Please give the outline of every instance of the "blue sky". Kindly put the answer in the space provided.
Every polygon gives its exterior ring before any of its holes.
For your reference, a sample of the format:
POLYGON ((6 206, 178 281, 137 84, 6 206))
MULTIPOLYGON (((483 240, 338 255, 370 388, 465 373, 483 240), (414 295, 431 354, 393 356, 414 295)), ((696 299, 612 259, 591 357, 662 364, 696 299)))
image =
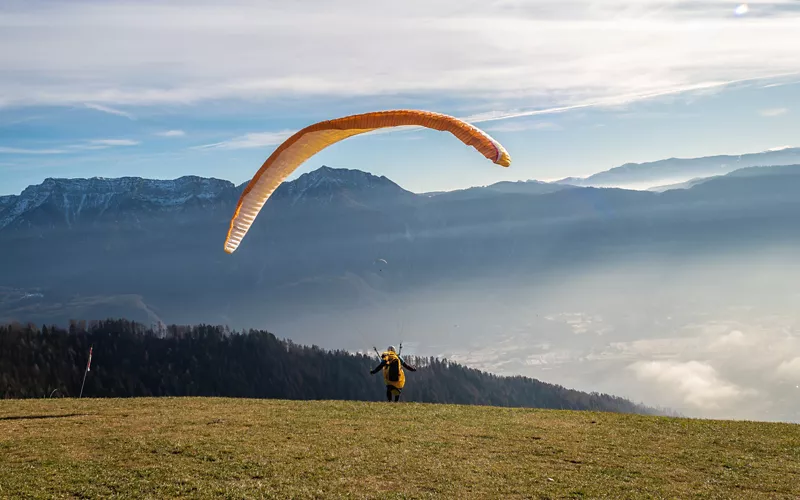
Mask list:
POLYGON ((14 48, 0 52, 0 194, 15 194, 47 177, 134 176, 169 178, 192 174, 246 182, 283 138, 314 121, 379 109, 406 108, 429 109, 468 119, 502 142, 513 158, 510 169, 499 168, 446 133, 414 130, 356 137, 330 147, 302 166, 292 177, 321 166, 356 168, 387 176, 413 191, 452 189, 507 180, 581 176, 629 162, 719 154, 738 154, 800 144, 800 58, 800 6, 791 0, 741 3, 724 1, 594 0, 411 1, 388 4, 335 0, 303 2, 227 1, 33 1, 5 1, 0 8, 0 45, 14 48))

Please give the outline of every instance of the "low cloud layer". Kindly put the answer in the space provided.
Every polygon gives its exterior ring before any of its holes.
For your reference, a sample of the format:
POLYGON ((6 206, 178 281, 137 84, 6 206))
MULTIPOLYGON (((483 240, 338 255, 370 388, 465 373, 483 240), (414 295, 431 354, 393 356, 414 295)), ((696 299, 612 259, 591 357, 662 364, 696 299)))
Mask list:
POLYGON ((707 363, 695 361, 682 362, 674 361, 638 361, 629 366, 639 379, 648 382, 653 382, 657 390, 667 392, 682 399, 686 403, 701 409, 718 409, 722 405, 726 405, 739 399, 746 393, 752 393, 722 379, 714 367, 707 363))
POLYGON ((486 281, 470 281, 378 300, 359 313, 334 311, 277 321, 274 329, 284 335, 334 348, 368 349, 372 343, 414 342, 414 353, 439 356, 483 370, 505 375, 523 375, 581 390, 611 393, 650 405, 669 408, 691 417, 792 421, 800 423, 800 334, 794 285, 800 277, 791 263, 796 251, 777 252, 733 252, 711 258, 653 259, 644 261, 620 256, 620 263, 607 262, 572 273, 559 273, 557 279, 517 277, 486 281), (313 331, 325 331, 325 338, 307 336, 313 331))

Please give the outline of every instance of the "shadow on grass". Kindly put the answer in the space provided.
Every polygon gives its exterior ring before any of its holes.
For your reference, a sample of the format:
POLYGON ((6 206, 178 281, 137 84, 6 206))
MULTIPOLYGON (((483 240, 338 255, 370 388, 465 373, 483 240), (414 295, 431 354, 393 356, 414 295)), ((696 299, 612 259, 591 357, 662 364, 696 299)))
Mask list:
POLYGON ((71 414, 47 415, 36 415, 14 416, 10 416, 0 417, 0 421, 13 420, 43 419, 56 418, 64 418, 78 416, 84 416, 88 414, 73 413, 71 414))

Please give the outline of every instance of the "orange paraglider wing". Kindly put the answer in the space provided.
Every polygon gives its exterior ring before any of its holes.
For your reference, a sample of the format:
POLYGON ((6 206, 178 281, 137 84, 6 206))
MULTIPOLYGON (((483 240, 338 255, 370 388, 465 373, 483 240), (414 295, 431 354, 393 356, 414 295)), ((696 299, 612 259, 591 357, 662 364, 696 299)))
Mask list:
POLYGON ((416 110, 390 110, 353 115, 317 123, 298 131, 281 144, 264 163, 251 180, 242 193, 231 221, 224 248, 229 255, 236 250, 266 201, 282 182, 305 161, 323 149, 346 138, 383 128, 406 126, 417 126, 449 132, 465 144, 473 147, 494 163, 508 168, 512 160, 503 146, 484 132, 461 119, 438 113, 416 110))

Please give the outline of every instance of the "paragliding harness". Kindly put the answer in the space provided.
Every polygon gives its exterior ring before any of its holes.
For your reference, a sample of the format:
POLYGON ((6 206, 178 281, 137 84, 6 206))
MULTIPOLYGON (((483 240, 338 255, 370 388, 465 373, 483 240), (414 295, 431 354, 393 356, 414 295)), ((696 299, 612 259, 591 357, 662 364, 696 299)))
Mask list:
MULTIPOLYGON (((394 382, 398 382, 400 379, 400 367, 401 363, 400 358, 400 354, 402 351, 402 342, 396 355, 396 359, 388 362, 388 381, 394 382)), ((384 358, 377 350, 374 345, 373 348, 378 355, 381 360, 384 360, 384 358)))
POLYGON ((402 373, 400 353, 402 352, 402 343, 400 343, 399 351, 393 357, 394 359, 388 360, 388 352, 381 355, 375 346, 372 347, 378 356, 385 365, 383 368, 384 372, 384 377, 387 389, 387 400, 391 400, 393 394, 395 401, 398 401, 404 384, 404 377, 402 373))

